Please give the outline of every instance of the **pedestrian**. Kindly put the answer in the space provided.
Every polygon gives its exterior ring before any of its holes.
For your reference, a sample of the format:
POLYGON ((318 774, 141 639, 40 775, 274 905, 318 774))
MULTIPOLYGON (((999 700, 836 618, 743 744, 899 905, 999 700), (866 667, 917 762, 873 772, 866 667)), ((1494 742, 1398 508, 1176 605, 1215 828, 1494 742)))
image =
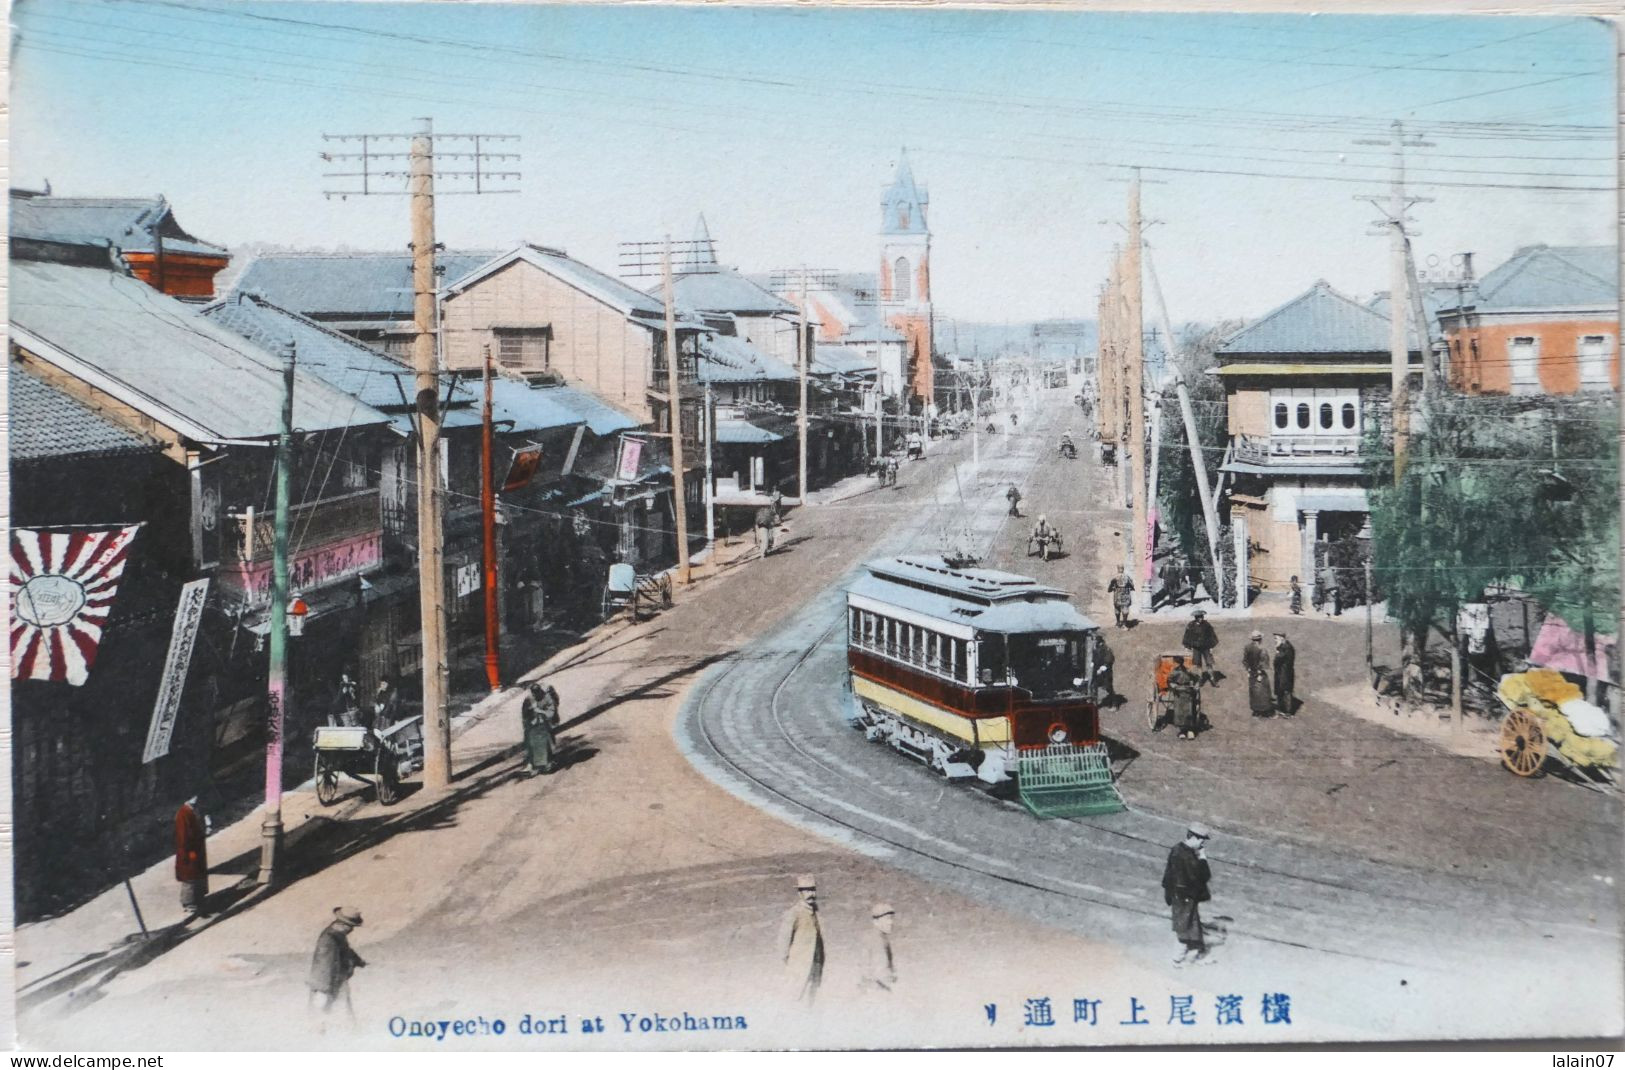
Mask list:
POLYGON ((1289 583, 1289 602, 1290 612, 1294 615, 1301 615, 1303 610, 1303 594, 1298 575, 1291 575, 1289 583))
POLYGON ((891 486, 896 487, 900 465, 897 458, 893 456, 887 459, 886 466, 886 483, 891 486))
POLYGON ((175 814, 175 875, 180 884, 180 903, 188 918, 205 916, 208 891, 207 822, 198 810, 199 798, 194 795, 183 802, 175 814))
POLYGON ((1328 563, 1320 572, 1320 583, 1323 594, 1323 605, 1330 607, 1330 612, 1335 616, 1340 616, 1341 610, 1340 591, 1336 569, 1328 563))
POLYGON ((1163 588, 1164 606, 1177 606, 1180 600, 1181 590, 1181 581, 1185 571, 1178 563, 1175 556, 1170 555, 1161 566, 1160 572, 1163 588))
POLYGON ((1275 648, 1273 658, 1273 673, 1275 709, 1284 716, 1294 716, 1296 701, 1294 696, 1295 680, 1295 649, 1283 632, 1274 632, 1275 648))
POLYGON ((1167 684, 1172 699, 1174 723, 1179 739, 1193 739, 1197 738, 1198 720, 1197 704, 1199 683, 1196 676, 1186 666, 1183 656, 1176 656, 1173 670, 1169 673, 1167 684))
POLYGON ((393 726, 399 718, 400 699, 398 690, 386 676, 380 678, 373 700, 371 711, 371 722, 369 726, 375 730, 393 726))
POLYGON ((1005 495, 1009 504, 1008 516, 1020 518, 1019 504, 1022 497, 1017 487, 1012 484, 1007 491, 1005 495))
POLYGON ((1170 850, 1162 881, 1166 903, 1171 909, 1172 928, 1185 949, 1174 961, 1175 965, 1182 966, 1202 961, 1208 954, 1198 905, 1210 899, 1209 883, 1212 875, 1203 849, 1212 832, 1202 823, 1191 823, 1184 839, 1170 850))
POLYGON ((560 706, 557 692, 550 684, 534 681, 529 684, 521 709, 521 717, 528 775, 546 774, 554 771, 556 747, 555 731, 560 721, 560 706))
POLYGON ((771 502, 758 508, 755 515, 755 528, 758 546, 762 547, 762 556, 766 556, 773 551, 775 534, 778 524, 777 506, 771 502))
POLYGON ((1115 657, 1111 649, 1103 638, 1097 637, 1094 658, 1095 693, 1099 702, 1104 703, 1116 697, 1113 680, 1113 674, 1115 657))
POLYGON ((1275 701, 1269 678, 1269 660, 1262 646, 1263 635, 1255 629, 1250 636, 1251 640, 1244 650, 1243 661, 1249 683, 1249 705, 1254 716, 1265 717, 1272 715, 1275 701))
POLYGON ((872 911, 872 934, 870 938, 862 987, 868 991, 892 992, 897 982, 894 953, 891 938, 895 912, 890 904, 882 902, 875 905, 872 911))
POLYGON ((353 671, 347 668, 341 672, 336 701, 336 708, 334 714, 329 720, 329 724, 352 726, 359 723, 360 707, 358 687, 353 671))
POLYGON ((348 981, 357 968, 365 967, 367 963, 349 946, 349 934, 363 923, 358 907, 338 907, 333 909, 333 919, 318 936, 307 982, 310 1007, 328 1013, 341 994, 350 1020, 354 1023, 355 1017, 348 981))
POLYGON ((802 875, 797 880, 798 901, 786 914, 781 925, 779 946, 782 960, 790 982, 799 999, 810 1003, 815 999, 821 981, 824 965, 824 943, 817 907, 816 880, 811 875, 802 875))
POLYGON ((1212 625, 1206 618, 1205 610, 1194 610, 1192 619, 1184 631, 1181 644, 1191 652, 1190 666, 1200 672, 1200 683, 1217 683, 1218 675, 1214 667, 1213 651, 1218 644, 1218 638, 1212 625))
POLYGON ((1116 627, 1128 627, 1134 589, 1132 581, 1127 577, 1123 566, 1119 565, 1113 579, 1108 582, 1107 592, 1112 598, 1116 627))

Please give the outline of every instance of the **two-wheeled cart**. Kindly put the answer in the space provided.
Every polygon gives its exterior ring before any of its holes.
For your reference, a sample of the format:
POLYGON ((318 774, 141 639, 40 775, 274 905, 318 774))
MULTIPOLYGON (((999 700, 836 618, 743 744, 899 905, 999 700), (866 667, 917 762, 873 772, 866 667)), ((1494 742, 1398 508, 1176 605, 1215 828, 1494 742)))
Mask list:
POLYGON ((401 796, 401 781, 423 767, 422 716, 413 716, 380 731, 358 725, 321 725, 314 732, 315 770, 314 776, 317 798, 326 807, 337 802, 340 774, 374 785, 379 803, 386 806, 394 804, 401 796))
MULTIPOLYGON (((1148 730, 1156 732, 1172 719, 1170 677, 1180 658, 1188 661, 1188 655, 1182 652, 1159 654, 1154 665, 1153 693, 1146 705, 1146 721, 1148 730)), ((1201 692, 1199 686, 1194 694, 1196 722, 1200 729, 1209 726, 1202 709, 1201 692)))

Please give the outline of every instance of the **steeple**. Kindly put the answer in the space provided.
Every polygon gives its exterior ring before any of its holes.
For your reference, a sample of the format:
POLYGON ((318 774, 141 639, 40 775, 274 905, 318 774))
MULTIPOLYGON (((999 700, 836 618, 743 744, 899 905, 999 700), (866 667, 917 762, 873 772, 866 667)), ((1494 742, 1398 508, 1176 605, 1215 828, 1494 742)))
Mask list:
POLYGON ((698 215, 693 238, 693 250, 690 262, 697 268, 704 269, 718 264, 714 243, 709 232, 703 213, 698 215))
POLYGON ((915 182, 905 149, 901 151, 893 182, 882 196, 883 234, 927 233, 928 192, 915 182))

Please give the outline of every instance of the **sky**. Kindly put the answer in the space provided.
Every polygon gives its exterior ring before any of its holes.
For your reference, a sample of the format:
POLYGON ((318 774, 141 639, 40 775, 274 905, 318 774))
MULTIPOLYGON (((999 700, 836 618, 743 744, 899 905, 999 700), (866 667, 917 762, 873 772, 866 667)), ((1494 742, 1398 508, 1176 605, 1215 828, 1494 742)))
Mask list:
POLYGON ((904 150, 930 198, 932 296, 938 316, 990 322, 1093 316, 1114 244, 1123 240, 1129 177, 1139 167, 1150 254, 1174 321, 1255 318, 1323 279, 1356 297, 1387 289, 1387 239, 1370 232, 1379 213, 1359 195, 1385 197, 1392 171, 1391 123, 1425 144, 1405 150, 1407 190, 1424 200, 1411 209, 1419 266, 1448 270, 1455 254, 1471 250, 1480 275, 1525 244, 1612 244, 1615 240, 1614 42, 1609 26, 1592 19, 1466 16, 1151 15, 1078 12, 352 3, 210 3, 205 0, 17 0, 13 12, 12 183, 74 196, 167 196, 186 229, 212 243, 404 250, 410 228, 404 196, 323 197, 354 185, 320 157, 331 134, 408 132, 424 116, 442 133, 518 134, 517 193, 437 198, 437 238, 451 248, 502 248, 524 239, 553 246, 614 273, 618 242, 690 237, 703 212, 721 260, 751 272, 799 266, 871 272, 879 259, 879 200, 904 150))

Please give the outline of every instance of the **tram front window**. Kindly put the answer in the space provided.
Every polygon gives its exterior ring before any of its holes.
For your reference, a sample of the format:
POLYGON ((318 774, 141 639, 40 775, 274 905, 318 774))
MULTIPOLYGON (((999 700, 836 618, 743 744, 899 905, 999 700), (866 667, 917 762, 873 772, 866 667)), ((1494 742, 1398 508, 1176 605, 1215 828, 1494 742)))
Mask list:
POLYGON ((1018 686, 1031 692, 1034 697, 1045 697, 1078 690, 1073 681, 1085 674, 1085 637, 1080 633, 1061 633, 1048 635, 1014 635, 1009 637, 1010 672, 1018 686))

